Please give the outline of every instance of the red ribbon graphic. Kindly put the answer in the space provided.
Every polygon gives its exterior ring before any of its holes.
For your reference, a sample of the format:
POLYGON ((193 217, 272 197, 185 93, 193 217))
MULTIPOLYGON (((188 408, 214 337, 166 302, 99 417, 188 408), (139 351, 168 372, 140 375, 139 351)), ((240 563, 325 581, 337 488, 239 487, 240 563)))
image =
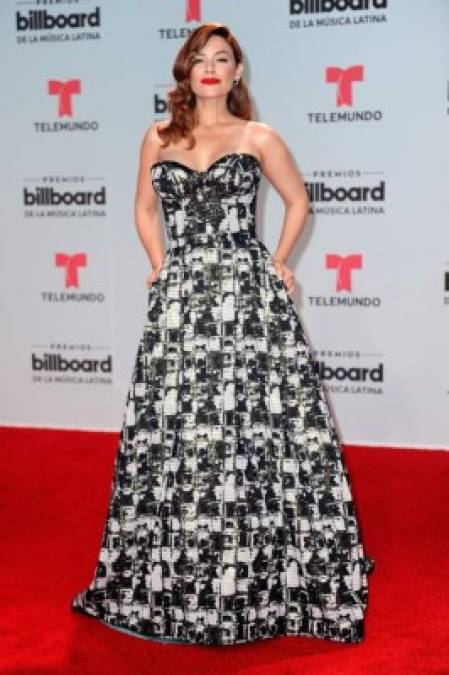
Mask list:
POLYGON ((355 65, 345 69, 337 67, 328 67, 326 70, 326 83, 337 83, 337 107, 344 105, 353 106, 352 83, 356 81, 363 81, 363 65, 355 65))
POLYGON ((55 95, 59 96, 58 113, 58 117, 66 116, 73 117, 72 104, 72 95, 81 93, 81 84, 80 79, 72 79, 65 82, 57 80, 49 80, 48 85, 48 93, 51 95, 55 95))
POLYGON ((326 269, 335 269, 338 271, 336 289, 338 291, 345 290, 350 291, 352 290, 351 279, 351 273, 353 269, 362 269, 362 254, 353 254, 346 256, 342 256, 335 254, 328 254, 326 257, 326 269))
POLYGON ((55 258, 57 268, 58 267, 66 267, 65 283, 65 287, 72 287, 70 286, 79 287, 78 274, 78 267, 87 267, 87 257, 85 253, 78 253, 70 256, 64 253, 56 253, 55 258))
POLYGON ((201 20, 201 9, 200 0, 186 0, 186 12, 185 14, 187 22, 194 20, 199 21, 201 20))

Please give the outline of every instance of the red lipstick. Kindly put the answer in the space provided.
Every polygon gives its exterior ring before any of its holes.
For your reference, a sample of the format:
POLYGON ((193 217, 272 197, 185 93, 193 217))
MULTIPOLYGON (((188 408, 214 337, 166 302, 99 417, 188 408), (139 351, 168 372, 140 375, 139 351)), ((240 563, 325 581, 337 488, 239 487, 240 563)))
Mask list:
POLYGON ((212 77, 208 77, 210 78, 202 78, 201 81, 202 83, 207 84, 216 84, 220 82, 220 79, 212 77))

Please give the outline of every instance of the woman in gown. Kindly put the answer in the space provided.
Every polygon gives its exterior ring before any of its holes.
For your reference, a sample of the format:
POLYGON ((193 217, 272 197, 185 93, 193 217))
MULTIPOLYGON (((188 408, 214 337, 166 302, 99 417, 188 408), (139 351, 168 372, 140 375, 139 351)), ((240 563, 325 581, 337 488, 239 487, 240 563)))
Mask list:
POLYGON ((193 31, 178 53, 173 69, 177 86, 169 95, 171 119, 151 125, 142 142, 136 197, 136 226, 153 268, 148 278, 148 307, 127 398, 98 563, 91 583, 71 599, 71 608, 117 629, 148 639, 207 645, 229 645, 285 635, 306 636, 355 643, 363 640, 368 593, 367 577, 375 561, 365 554, 345 463, 336 429, 297 310, 290 296, 296 283, 287 261, 307 217, 308 201, 304 183, 283 140, 271 126, 251 120, 251 104, 242 77, 242 51, 227 26, 210 22, 193 31), (273 257, 256 235, 256 199, 262 172, 276 188, 287 206, 278 248, 273 257), (161 200, 169 246, 164 256, 157 200, 161 200))

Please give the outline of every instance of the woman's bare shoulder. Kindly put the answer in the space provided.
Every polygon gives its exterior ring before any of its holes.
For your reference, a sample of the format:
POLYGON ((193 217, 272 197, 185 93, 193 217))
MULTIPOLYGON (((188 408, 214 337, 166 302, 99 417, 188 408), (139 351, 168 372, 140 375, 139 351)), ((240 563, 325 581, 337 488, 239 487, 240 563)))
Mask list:
POLYGON ((147 162, 153 163, 159 160, 159 154, 160 150, 163 146, 163 141, 158 132, 168 124, 170 120, 156 120, 147 129, 144 134, 141 143, 141 151, 142 155, 147 162))
POLYGON ((280 138, 279 134, 275 128, 271 125, 265 122, 259 121, 250 121, 249 124, 249 130, 254 141, 264 144, 277 139, 280 138))
POLYGON ((152 143, 157 142, 161 145, 161 140, 158 132, 164 128, 166 128, 170 122, 170 119, 164 119, 162 120, 157 120, 152 123, 147 130, 145 134, 145 141, 152 143))
POLYGON ((265 122, 259 121, 250 121, 251 126, 247 128, 251 137, 251 141, 260 153, 263 158, 267 158, 271 151, 275 150, 280 147, 285 145, 285 143, 278 131, 271 125, 265 122))

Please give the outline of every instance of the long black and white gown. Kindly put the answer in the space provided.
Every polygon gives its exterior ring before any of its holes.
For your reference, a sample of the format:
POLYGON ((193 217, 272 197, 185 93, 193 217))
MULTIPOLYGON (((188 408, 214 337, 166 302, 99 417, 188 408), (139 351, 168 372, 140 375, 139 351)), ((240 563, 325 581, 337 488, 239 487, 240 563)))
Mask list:
POLYGON ((256 236, 256 200, 263 168, 252 153, 231 152, 217 159, 203 172, 173 160, 162 160, 151 166, 149 178, 161 198, 169 245, 159 276, 148 291, 148 307, 129 388, 112 483, 110 501, 95 573, 90 585, 71 599, 72 609, 97 618, 112 627, 147 638, 210 645, 228 645, 284 635, 324 638, 341 642, 360 642, 364 636, 364 617, 368 595, 367 577, 376 560, 365 555, 347 471, 335 425, 296 308, 270 259, 270 252, 256 236))

